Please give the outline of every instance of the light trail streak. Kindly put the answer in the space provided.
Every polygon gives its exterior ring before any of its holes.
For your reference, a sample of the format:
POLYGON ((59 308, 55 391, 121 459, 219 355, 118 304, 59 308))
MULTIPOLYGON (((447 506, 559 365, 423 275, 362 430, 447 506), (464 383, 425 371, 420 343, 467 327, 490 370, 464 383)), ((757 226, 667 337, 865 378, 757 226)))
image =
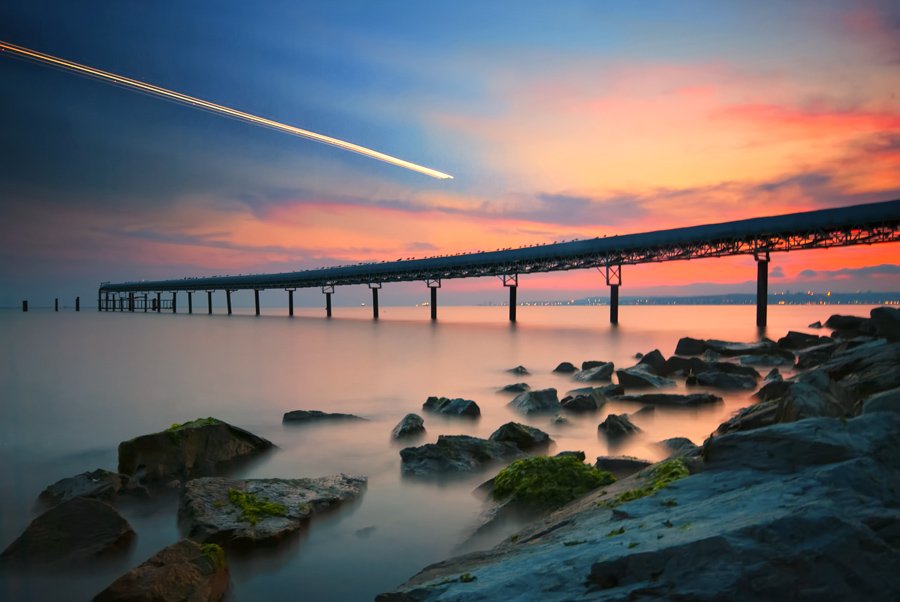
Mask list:
POLYGON ((439 179, 452 179, 451 175, 423 166, 359 145, 231 108, 164 88, 56 57, 5 42, 0 41, 0 52, 7 51, 17 56, 35 60, 47 64, 147 93, 238 119, 339 148, 439 179))

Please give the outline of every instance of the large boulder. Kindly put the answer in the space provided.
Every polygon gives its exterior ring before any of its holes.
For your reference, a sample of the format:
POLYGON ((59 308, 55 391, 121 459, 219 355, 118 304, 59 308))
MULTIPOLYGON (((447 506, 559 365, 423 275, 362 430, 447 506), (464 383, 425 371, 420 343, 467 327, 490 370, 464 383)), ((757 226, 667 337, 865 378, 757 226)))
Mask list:
POLYGON ((655 349, 650 352, 641 356, 639 363, 638 361, 637 366, 643 366, 653 373, 659 375, 666 375, 666 360, 658 349, 655 349))
POLYGON ((598 398, 593 394, 587 394, 585 395, 567 396, 560 401, 562 408, 570 412, 579 413, 593 412, 597 410, 605 404, 605 399, 598 403, 598 398))
POLYGON ((683 356, 694 356, 701 355, 707 348, 705 341, 688 337, 682 337, 676 345, 675 354, 683 356))
POLYGON ((46 505, 55 505, 79 497, 83 497, 110 500, 116 496, 128 480, 127 476, 102 469, 81 473, 72 477, 68 477, 60 480, 47 487, 39 496, 39 500, 46 505))
POLYGON ((693 443, 690 439, 683 437, 673 437, 658 442, 658 444, 667 450, 669 454, 668 458, 677 457, 682 457, 696 454, 700 451, 700 447, 693 443))
POLYGON ((489 439, 492 441, 512 443, 521 450, 526 451, 532 449, 549 445, 551 440, 548 434, 536 428, 518 423, 514 422, 508 422, 500 427, 490 435, 489 439))
MULTIPOLYGON (((757 370, 751 366, 747 365, 738 365, 730 362, 712 361, 694 357, 686 358, 676 356, 672 356, 667 360, 662 374, 667 376, 672 375, 678 375, 685 376, 691 374, 695 375, 704 372, 718 372, 728 374, 733 374, 753 377, 758 379, 759 375, 757 370)), ((793 355, 789 352, 781 352, 788 355, 793 359, 793 355)), ((739 357, 748 357, 746 356, 736 356, 739 357)))
POLYGON ((283 416, 283 423, 305 423, 325 421, 362 421, 367 419, 355 415, 342 413, 331 413, 315 410, 295 410, 287 412, 283 416))
POLYGON ((133 540, 135 534, 128 521, 107 503, 91 498, 78 497, 57 505, 34 519, 20 536, 0 554, 0 567, 12 565, 22 567, 75 565, 124 552, 133 540))
POLYGON ((642 470, 652 465, 652 462, 634 457, 630 456, 598 456, 595 465, 597 469, 609 472, 619 479, 625 478, 642 470))
POLYGON ((626 414, 617 415, 611 413, 597 428, 611 438, 615 438, 636 433, 642 430, 633 424, 626 414))
POLYGON ((864 317, 835 314, 829 317, 824 324, 825 327, 840 331, 858 331, 866 327, 870 319, 864 317))
POLYGON ((275 446, 270 441, 214 418, 207 418, 174 425, 165 431, 141 436, 118 444, 118 472, 146 484, 161 483, 171 480, 214 474, 234 461, 258 454, 275 446))
POLYGON ((456 416, 472 418, 478 418, 481 413, 479 407, 475 401, 459 398, 451 398, 430 396, 423 404, 423 410, 449 416, 456 416))
POLYGON ((555 387, 546 389, 536 390, 522 393, 515 397, 508 405, 521 412, 527 415, 538 413, 557 413, 561 408, 555 387))
POLYGON ((409 413, 396 425, 392 431, 391 437, 396 440, 420 435, 425 433, 424 421, 422 417, 414 413, 409 413))
POLYGON ((552 372, 563 373, 574 373, 577 371, 577 367, 573 364, 569 362, 562 362, 556 366, 552 372))
POLYGON ((229 571, 222 548, 215 544, 199 544, 187 538, 163 549, 141 564, 120 577, 95 597, 92 602, 218 602, 224 598, 229 586, 229 571))
POLYGON ((708 393, 677 394, 673 393, 648 393, 646 394, 638 394, 617 396, 616 400, 621 401, 626 401, 647 404, 653 406, 668 406, 685 407, 707 405, 722 402, 722 398, 718 396, 708 393))
POLYGON ((434 476, 439 474, 473 472, 499 462, 515 459, 524 455, 517 446, 508 442, 493 441, 464 435, 447 436, 442 434, 435 443, 405 448, 400 451, 402 472, 411 476, 434 476))
POLYGON ((777 345, 783 349, 798 350, 823 344, 829 343, 834 340, 829 337, 825 337, 794 331, 789 331, 786 335, 777 341, 777 345))
POLYGON ((862 408, 862 413, 883 412, 889 411, 894 412, 900 412, 900 388, 896 388, 873 395, 865 401, 862 408))
POLYGON ((190 538, 200 542, 211 542, 227 547, 240 547, 282 540, 299 530, 302 524, 313 515, 359 497, 366 488, 367 477, 338 474, 319 478, 277 479, 252 479, 242 480, 211 477, 192 479, 183 487, 179 508, 179 524, 190 538))
POLYGON ((701 386, 726 390, 751 390, 756 388, 757 381, 754 377, 738 374, 730 374, 722 372, 702 372, 696 375, 696 384, 701 386))
POLYGON ((614 365, 611 361, 603 364, 582 370, 575 374, 574 378, 579 381, 585 382, 604 381, 610 381, 614 370, 614 365))
POLYGON ((870 313, 871 321, 877 335, 892 341, 900 341, 900 309, 884 306, 871 309, 870 313))
POLYGON ((716 433, 723 434, 751 430, 775 424, 777 421, 778 403, 771 401, 765 401, 760 403, 743 408, 737 412, 734 416, 722 423, 717 428, 716 433))
POLYGON ((805 418, 818 417, 838 417, 845 416, 847 412, 842 405, 826 392, 820 389, 801 382, 790 382, 790 386, 783 396, 778 400, 778 406, 776 417, 776 422, 791 422, 805 418))
POLYGON ((674 380, 653 374, 644 366, 637 366, 635 367, 621 369, 616 371, 617 378, 620 385, 627 389, 640 388, 655 388, 674 387, 676 383, 674 380))

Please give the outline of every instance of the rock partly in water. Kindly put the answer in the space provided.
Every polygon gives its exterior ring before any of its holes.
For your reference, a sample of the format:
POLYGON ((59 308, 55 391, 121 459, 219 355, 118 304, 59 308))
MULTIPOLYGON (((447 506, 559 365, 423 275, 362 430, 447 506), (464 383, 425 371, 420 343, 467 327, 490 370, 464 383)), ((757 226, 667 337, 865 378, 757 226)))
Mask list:
POLYGON ((584 451, 576 450, 578 451, 570 451, 568 450, 557 453, 554 457, 573 457, 577 459, 582 462, 585 460, 586 456, 584 451))
POLYGON ((367 477, 338 474, 319 478, 279 479, 251 479, 243 480, 212 477, 193 479, 187 482, 182 492, 179 508, 179 523, 189 538, 197 541, 214 543, 227 547, 239 547, 280 541, 294 533, 313 515, 360 496, 366 488, 367 477))
POLYGON ((598 396, 591 394, 584 395, 568 396, 562 399, 560 403, 563 409, 570 412, 577 413, 595 412, 606 403, 606 399, 601 397, 598 403, 598 396))
POLYGON ((20 536, 7 547, 0 556, 0 567, 7 566, 27 567, 76 565, 101 558, 114 556, 125 551, 133 540, 135 534, 129 523, 109 504, 95 499, 78 497, 57 505, 34 519, 20 536))
POLYGON ((666 375, 666 360, 658 349, 655 349, 650 352, 642 355, 637 365, 644 367, 653 373, 659 375, 666 375))
POLYGON ((392 439, 397 440, 420 435, 425 433, 424 421, 422 417, 414 413, 409 413, 393 428, 391 435, 392 439))
POLYGON ((895 388, 874 395, 866 400, 862 407, 862 413, 883 412, 887 411, 900 412, 900 388, 895 388))
POLYGON ((716 433, 721 434, 751 430, 775 424, 777 420, 778 403, 771 401, 763 401, 763 402, 743 408, 730 418, 717 427, 716 433))
POLYGON ((316 410, 295 410, 287 412, 283 415, 283 423, 306 423, 324 421, 361 421, 366 419, 355 415, 342 413, 328 413, 316 410))
POLYGON ((582 362, 581 367, 582 371, 602 366, 611 362, 599 360, 588 360, 582 362))
POLYGON ((900 341, 900 308, 884 307, 873 308, 870 313, 870 319, 877 335, 892 341, 900 341))
POLYGON ((859 331, 866 327, 870 320, 864 317, 834 314, 828 318, 824 324, 825 327, 840 331, 859 331))
POLYGON ((708 393, 700 393, 682 394, 648 393, 646 394, 623 395, 616 398, 617 400, 649 404, 653 406, 664 406, 687 407, 712 404, 722 402, 722 398, 718 396, 708 393))
POLYGON ((606 381, 610 381, 614 370, 614 365, 611 361, 603 364, 582 370, 575 374, 574 378, 579 381, 584 382, 606 381))
POLYGON ((678 341, 675 351, 675 355, 690 356, 700 355, 709 350, 721 356, 731 357, 751 354, 752 355, 778 353, 779 349, 775 342, 765 339, 755 342, 746 343, 725 341, 713 339, 702 340, 689 337, 683 337, 678 341))
POLYGON ((789 422, 814 417, 839 417, 846 416, 848 412, 834 397, 822 390, 801 382, 789 382, 789 386, 782 397, 777 400, 776 422, 789 422))
POLYGON ((737 374, 729 374, 722 372, 702 372, 696 375, 696 384, 700 386, 725 390, 751 390, 756 388, 757 381, 755 377, 737 374))
POLYGON ((599 456, 596 460, 595 467, 601 470, 609 472, 619 479, 622 479, 638 472, 652 465, 652 462, 634 457, 630 456, 599 456))
POLYGON ((518 423, 514 422, 508 422, 500 427, 490 435, 489 439, 492 441, 511 443, 520 449, 524 451, 546 446, 550 444, 551 440, 548 434, 536 428, 518 423))
POLYGON ((575 457, 570 456, 554 457, 538 456, 515 461, 499 472, 493 480, 492 496, 501 503, 535 511, 544 511, 557 508, 597 488, 611 483, 616 480, 612 474, 587 465, 575 457))
MULTIPOLYGON (((664 374, 685 376, 691 374, 697 374, 705 372, 712 372, 748 376, 759 379, 759 372, 751 366, 745 365, 738 365, 730 362, 712 361, 694 357, 686 358, 672 355, 666 362, 664 374)), ((793 360, 793 356, 789 351, 780 352, 788 356, 793 360)))
POLYGON ((511 393, 519 393, 524 392, 530 390, 530 387, 527 383, 521 382, 506 385, 500 389, 500 392, 511 393))
POLYGON ((673 437, 658 442, 658 444, 665 448, 669 453, 669 458, 676 457, 682 457, 699 453, 701 448, 689 439, 684 437, 673 437))
POLYGON ((573 364, 569 362, 562 362, 556 366, 552 372, 563 373, 574 373, 577 371, 577 367, 573 364))
POLYGON ((705 341, 699 339, 695 339, 691 337, 682 337, 677 343, 674 353, 677 355, 686 356, 697 356, 702 354, 707 348, 705 341))
POLYGON ((452 398, 430 396, 423 404, 423 410, 449 416, 456 416, 472 418, 478 418, 481 413, 479 407, 475 401, 459 398, 452 398))
POLYGON ((141 483, 152 484, 164 483, 171 480, 214 474, 232 462, 258 454, 274 447, 272 443, 247 431, 213 418, 207 418, 174 425, 165 431, 141 436, 119 444, 118 451, 119 462, 118 471, 141 483))
POLYGON ((628 416, 624 414, 618 415, 614 414, 610 414, 597 428, 609 437, 615 438, 636 433, 642 430, 632 423, 628 416))
POLYGON ((810 347, 828 343, 834 341, 829 337, 824 337, 816 335, 812 335, 795 331, 789 331, 786 335, 777 341, 777 345, 783 349, 796 350, 804 349, 810 347))
POLYGON ((517 446, 511 443, 494 441, 463 435, 440 435, 436 443, 406 448, 400 451, 402 472, 411 476, 433 476, 438 474, 471 472, 480 470, 491 464, 515 459, 523 455, 517 446))
POLYGON ((184 539, 162 550, 141 564, 120 577, 94 598, 92 602, 218 602, 224 598, 229 586, 229 572, 223 549, 215 544, 199 544, 188 539, 184 539))
POLYGON ((515 397, 508 405, 521 412, 527 415, 538 413, 557 413, 561 408, 555 387, 546 389, 536 390, 522 393, 515 397))
POLYGON ((616 371, 617 378, 620 385, 627 389, 638 388, 655 388, 674 387, 676 384, 674 380, 653 374, 644 366, 633 367, 621 369, 616 371))
POLYGON ((519 375, 528 375, 531 373, 524 366, 520 365, 513 368, 506 370, 508 372, 519 375))
POLYGON ((101 469, 93 471, 81 473, 73 477, 64 478, 49 486, 39 495, 39 500, 46 505, 55 505, 79 497, 93 498, 107 500, 114 498, 128 481, 128 476, 101 469))
POLYGON ((792 366, 795 362, 795 356, 786 354, 782 355, 745 355, 734 357, 742 366, 759 366, 763 367, 784 366, 792 366))

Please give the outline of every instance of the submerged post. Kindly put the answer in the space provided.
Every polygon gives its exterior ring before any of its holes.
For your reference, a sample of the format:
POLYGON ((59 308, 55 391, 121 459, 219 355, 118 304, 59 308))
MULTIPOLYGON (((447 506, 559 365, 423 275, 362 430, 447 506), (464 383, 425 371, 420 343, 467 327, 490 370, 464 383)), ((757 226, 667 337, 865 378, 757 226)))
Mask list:
POLYGON ((212 313, 212 295, 213 291, 209 290, 207 291, 208 309, 208 314, 211 315, 212 313))
POLYGON ((505 275, 507 274, 501 276, 502 280, 504 286, 509 288, 509 322, 516 323, 517 293, 517 274, 505 275))
POLYGON ((155 308, 157 313, 161 313, 161 293, 157 291, 156 296, 156 303, 155 308))
POLYGON ((54 303, 54 311, 57 312, 59 311, 59 305, 58 298, 55 298, 54 303))
POLYGON ((260 315, 259 291, 259 290, 260 289, 254 289, 255 311, 255 315, 258 316, 260 315))
POLYGON ((176 313, 176 306, 177 292, 173 290, 172 295, 172 313, 176 313))
POLYGON ((324 285, 321 290, 325 294, 326 298, 326 317, 332 317, 332 304, 331 297, 334 291, 334 285, 324 285))
POLYGON ((192 315, 192 291, 188 291, 187 293, 188 297, 188 313, 192 315))
POLYGON ((231 291, 231 290, 227 289, 226 288, 227 311, 227 315, 232 315, 231 291))
POLYGON ((426 279, 426 284, 430 290, 430 305, 431 321, 437 321, 437 289, 441 287, 441 279, 426 279))
POLYGON ((294 301, 293 294, 295 289, 286 289, 288 293, 288 302, 289 316, 292 317, 294 316, 294 301))
POLYGON ((109 311, 109 309, 110 295, 108 291, 105 294, 105 298, 104 309, 105 311, 109 311))
POLYGON ((619 288, 621 284, 621 265, 607 263, 605 267, 605 276, 607 285, 610 287, 610 324, 614 325, 618 325, 619 301, 619 288))
POLYGON ((378 320, 379 318, 378 291, 381 287, 381 283, 370 283, 369 286, 372 292, 373 319, 378 320))
POLYGON ((102 290, 98 289, 98 306, 97 304, 98 312, 102 310, 102 290))
POLYGON ((80 296, 76 296, 75 303, 75 311, 78 312, 80 311, 80 296))
POLYGON ((767 326, 767 305, 768 283, 768 267, 770 259, 769 251, 754 253, 754 257, 757 264, 757 294, 756 303, 757 307, 756 318, 756 325, 761 328, 767 326))
POLYGON ((129 292, 128 303, 129 312, 134 312, 135 306, 135 296, 134 292, 129 292))
POLYGON ((22 311, 24 312, 28 312, 28 302, 27 300, 23 300, 22 303, 22 311))
POLYGON ((143 301, 143 305, 144 313, 147 313, 148 309, 148 294, 144 292, 143 301))

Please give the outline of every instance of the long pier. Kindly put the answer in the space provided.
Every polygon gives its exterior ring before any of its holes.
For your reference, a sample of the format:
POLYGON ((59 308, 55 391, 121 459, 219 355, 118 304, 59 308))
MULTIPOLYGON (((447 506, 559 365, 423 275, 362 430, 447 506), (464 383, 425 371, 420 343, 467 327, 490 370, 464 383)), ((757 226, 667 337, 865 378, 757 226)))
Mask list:
POLYGON ((757 325, 764 328, 767 318, 768 271, 772 253, 895 242, 900 241, 900 200, 875 203, 641 233, 581 240, 511 249, 415 259, 364 263, 300 271, 268 274, 187 278, 173 280, 102 283, 98 291, 98 311, 177 311, 177 294, 186 292, 188 313, 193 313, 193 293, 207 292, 207 313, 212 313, 212 294, 217 291, 225 291, 228 315, 232 313, 231 293, 240 290, 254 290, 256 316, 260 314, 259 290, 282 289, 288 292, 289 315, 294 315, 293 292, 299 288, 320 288, 325 297, 326 316, 332 316, 331 298, 337 286, 366 284, 372 290, 373 318, 378 319, 378 292, 384 283, 422 281, 430 290, 431 320, 437 320, 437 292, 443 280, 495 276, 509 289, 509 320, 516 321, 518 277, 525 274, 583 269, 599 269, 610 289, 610 323, 618 324, 618 302, 623 266, 637 264, 743 255, 753 255, 757 266, 757 325), (171 293, 171 297, 163 300, 162 293, 171 293))

